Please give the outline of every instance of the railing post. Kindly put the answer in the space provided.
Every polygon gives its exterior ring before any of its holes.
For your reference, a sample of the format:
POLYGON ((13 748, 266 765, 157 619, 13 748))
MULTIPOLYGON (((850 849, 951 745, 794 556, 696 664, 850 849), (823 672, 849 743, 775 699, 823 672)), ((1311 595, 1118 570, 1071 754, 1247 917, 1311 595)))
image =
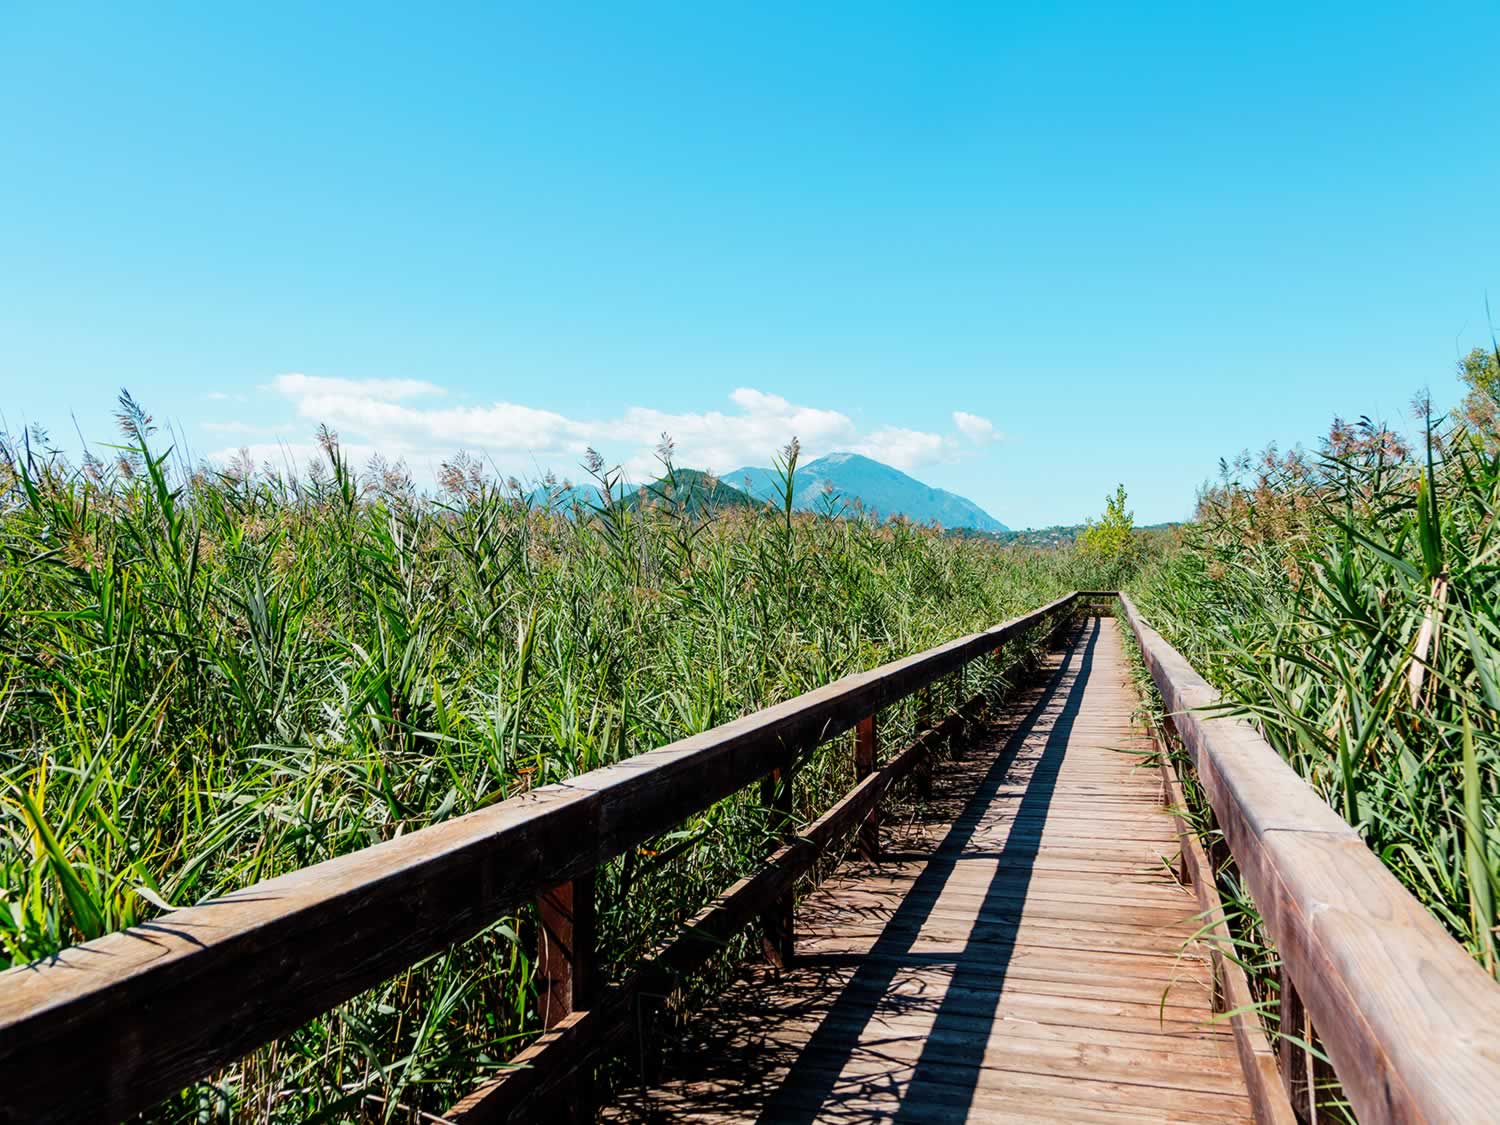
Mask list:
MULTIPOLYGON (((1148 731, 1159 746, 1159 759, 1162 776, 1162 805, 1185 825, 1189 812, 1185 805, 1179 805, 1174 796, 1174 783, 1178 791, 1183 791, 1182 778, 1171 755, 1170 717, 1166 717, 1159 731, 1154 731, 1148 722, 1148 731)), ((1188 854, 1189 846, 1185 837, 1179 835, 1179 848, 1177 860, 1173 867, 1174 876, 1182 887, 1190 887, 1194 885, 1193 870, 1188 854)), ((1207 882, 1212 885, 1211 871, 1207 882)))
MULTIPOLYGON (((856 785, 875 772, 878 728, 876 715, 872 713, 857 724, 854 754, 854 768, 856 785)), ((878 861, 880 857, 879 806, 878 800, 871 808, 859 831, 859 850, 866 860, 878 861)))
MULTIPOLYGON (((916 710, 914 728, 915 737, 922 738, 932 726, 933 702, 933 691, 931 687, 924 687, 916 694, 916 710)), ((924 797, 931 797, 932 751, 930 744, 914 772, 914 780, 919 793, 924 797)))
POLYGON ((550 1029, 574 1011, 586 1010, 593 1001, 598 982, 596 956, 597 925, 594 876, 592 872, 551 888, 537 896, 538 933, 537 970, 539 1001, 544 1028, 550 1029))
POLYGON ((951 755, 956 755, 962 751, 968 737, 967 720, 963 713, 964 695, 964 671, 965 665, 961 665, 950 677, 953 698, 949 709, 957 718, 946 741, 945 750, 951 755))
POLYGON ((955 752, 960 752, 967 747, 970 733, 968 716, 965 709, 967 701, 967 674, 968 664, 964 663, 954 674, 955 690, 954 709, 960 716, 959 724, 955 739, 949 748, 955 752))
POLYGON ((1278 1053, 1281 1074, 1288 1098, 1298 1118, 1303 1121, 1314 1120, 1315 1092, 1312 1087, 1309 1063, 1309 1054, 1304 1044, 1310 1042, 1310 1027, 1305 1008, 1283 963, 1278 972, 1280 988, 1278 1053))
MULTIPOLYGON (((794 755, 789 753, 782 766, 772 771, 761 783, 762 803, 767 812, 769 834, 780 842, 790 834, 794 824, 793 789, 794 755)), ((778 968, 788 968, 793 960, 795 944, 794 923, 794 891, 789 889, 762 915, 763 946, 767 957, 778 968)))

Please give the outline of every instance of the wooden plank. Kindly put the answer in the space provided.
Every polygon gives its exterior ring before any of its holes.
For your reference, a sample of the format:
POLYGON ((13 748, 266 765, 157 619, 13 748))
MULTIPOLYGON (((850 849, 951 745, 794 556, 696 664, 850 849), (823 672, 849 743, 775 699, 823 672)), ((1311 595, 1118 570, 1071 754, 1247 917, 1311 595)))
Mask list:
MULTIPOLYGON (((1069 1042, 1115 1042, 1149 1044, 1174 1052, 1208 1055, 1222 1060, 1234 1050, 1234 1038, 1229 1029, 1204 1024, 1201 1010, 1159 1012, 1150 1004, 1018 992, 1006 995, 997 1006, 983 990, 955 993, 959 1004, 953 1025, 987 1037, 998 1023, 1004 1025, 1006 1035, 1043 1038, 1069 1042)), ((823 1008, 817 999, 804 996, 792 1000, 778 999, 754 1006, 736 1002, 735 1015, 745 1023, 743 1030, 726 1035, 721 1041, 729 1046, 750 1041, 769 1022, 820 1014, 823 1008)), ((904 1016, 924 1015, 930 1019, 951 995, 933 980, 901 977, 891 989, 881 993, 892 1010, 904 1016)), ((861 997, 865 991, 856 979, 838 984, 861 997)), ((882 1008, 877 1017, 883 1029, 892 1027, 882 1008)))
POLYGON ((1472 960, 1345 823, 1245 721, 1223 715, 1220 697, 1142 617, 1128 597, 1121 595, 1123 611, 1267 929, 1323 1042, 1360 1121, 1484 1121, 1500 1102, 1500 987, 1472 960))
POLYGON ((1304 1121, 1312 1120, 1317 1095, 1311 1084, 1307 1044, 1311 1042, 1311 1030, 1305 1009, 1292 983, 1282 971, 1279 1013, 1283 1035, 1278 1044, 1281 1079, 1284 1084, 1284 1092, 1290 1104, 1296 1107, 1296 1117, 1304 1121))
MULTIPOLYGON (((1138 1089, 1115 1083, 1017 1071, 1005 1072, 1003 1083, 970 1090, 961 1086, 945 1087, 936 1083, 914 1091, 907 1076, 894 1065, 868 1067, 864 1073, 834 1076, 834 1105, 857 1104, 858 1111, 835 1112, 829 1119, 860 1122, 917 1121, 925 1123, 972 1122, 1093 1122, 1099 1125, 1210 1125, 1243 1121, 1245 1116, 1220 1101, 1207 1104, 1186 1097, 1171 1105, 1135 1104, 1142 1094, 1138 1089)), ((616 1119, 657 1123, 666 1120, 743 1122, 757 1119, 757 1093, 736 1086, 726 1078, 714 1084, 706 1082, 689 1097, 676 1090, 655 1093, 649 1102, 636 1098, 616 1119)), ((824 1106, 821 1101, 793 1093, 779 1105, 792 1120, 811 1121, 824 1106)))
MULTIPOLYGON (((1174 1095, 1198 1093, 1247 1101, 1234 1061, 1232 1045, 1225 1043, 1217 1053, 1188 1053, 1173 1043, 1151 1042, 1117 1029, 1057 1029, 1055 1036, 1036 1035, 1034 1027, 1018 1029, 1005 1026, 1001 1034, 990 1034, 997 1028, 994 1019, 955 1020, 940 1027, 924 1014, 881 1013, 877 1016, 880 1040, 857 1049, 887 1060, 914 1063, 925 1053, 941 1066, 960 1066, 957 1056, 968 1054, 977 1040, 981 1047, 978 1070, 1014 1070, 1133 1083, 1162 1090, 1162 1101, 1174 1095), (945 1058, 947 1047, 954 1051, 945 1058)), ((838 1027, 857 1032, 855 1024, 836 1014, 820 1014, 795 1019, 779 1018, 757 1029, 752 1042, 801 1046, 820 1028, 838 1027)))
MULTIPOLYGON (((1030 893, 1018 883, 1010 891, 1005 880, 997 878, 994 890, 988 893, 977 887, 970 892, 959 888, 945 888, 942 897, 930 913, 930 917, 942 917, 945 903, 957 919, 975 924, 990 924, 1005 929, 1020 921, 1049 919, 1087 925, 1093 924, 1108 927, 1130 926, 1155 932, 1186 922, 1197 911, 1180 903, 1168 905, 1146 901, 1130 903, 1123 898, 1113 905, 1120 908, 1119 916, 1112 917, 1100 911, 1112 907, 1108 896, 1091 897, 1087 894, 1062 894, 1050 888, 1046 891, 1035 890, 1030 893), (984 909, 982 918, 976 918, 974 911, 982 905, 984 909)), ((850 906, 879 909, 880 903, 851 894, 850 906)), ((1184 933, 1192 933, 1193 926, 1180 926, 1184 933)))
MULTIPOLYGON (((793 1120, 810 1121, 822 1118, 837 1121, 1004 1122, 1072 1121, 1179 1123, 1186 1125, 1244 1121, 1243 1099, 1187 1094, 1165 1099, 1154 1088, 1075 1076, 1059 1076, 1020 1069, 997 1072, 997 1081, 972 1089, 965 1083, 926 1082, 914 1090, 909 1067, 881 1060, 861 1060, 859 1067, 834 1071, 831 1066, 810 1058, 808 1072, 829 1071, 831 1113, 825 1101, 793 1089, 778 1098, 778 1108, 793 1120)), ((716 1072, 691 1088, 685 1086, 653 1092, 650 1101, 633 1098, 626 1113, 612 1112, 611 1118, 641 1121, 684 1120, 754 1121, 758 1118, 765 1091, 736 1083, 733 1072, 716 1072)))
POLYGON ((545 1060, 561 1052, 575 1053, 597 1037, 600 1018, 598 1008, 573 1012, 562 1019, 512 1060, 509 1068, 502 1076, 482 1084, 444 1114, 444 1119, 452 1125, 498 1125, 518 1119, 518 1108, 533 1098, 544 1095, 551 1073, 545 1066, 545 1060))
POLYGON ((18 1120, 84 1122, 123 1119, 416 962, 469 937, 543 888, 576 878, 768 773, 790 748, 815 745, 850 729, 861 719, 1044 623, 1073 604, 1072 594, 1002 625, 851 677, 669 746, 336 859, 285 875, 62 952, 53 958, 0 973, 0 1079, 8 1109, 18 1120), (53 1081, 52 1066, 61 1057, 70 1059, 70 1082, 53 1081))

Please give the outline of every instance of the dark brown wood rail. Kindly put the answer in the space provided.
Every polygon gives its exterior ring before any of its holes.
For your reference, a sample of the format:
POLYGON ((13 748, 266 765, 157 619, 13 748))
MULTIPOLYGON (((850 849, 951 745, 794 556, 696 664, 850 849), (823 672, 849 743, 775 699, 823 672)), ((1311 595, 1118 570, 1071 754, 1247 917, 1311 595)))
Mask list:
POLYGON ((1478 1122, 1500 1116, 1500 988, 1398 881, 1353 829, 1311 789, 1248 722, 1224 715, 1220 695, 1145 621, 1128 596, 1121 596, 1123 611, 1241 873, 1273 939, 1296 993, 1325 1047, 1341 1085, 1361 1122, 1478 1122))
MULTIPOLYGON (((545 940, 542 956, 547 1021, 557 1036, 604 1030, 631 995, 630 984, 600 990, 591 958, 592 915, 591 874, 601 865, 751 783, 787 770, 795 755, 854 728, 888 707, 1067 612, 1092 595, 1079 591, 996 627, 842 680, 679 742, 384 843, 273 879, 61 952, 49 959, 0 973, 0 1121, 7 1123, 116 1121, 132 1115, 422 959, 474 935, 513 907, 538 899, 545 940)), ((878 771, 864 748, 855 750, 863 781, 820 821, 794 834, 762 870, 709 907, 635 979, 680 970, 751 910, 781 917, 794 880, 822 845, 873 816, 879 796, 895 779, 919 765, 929 741, 949 732, 944 725, 878 771)))

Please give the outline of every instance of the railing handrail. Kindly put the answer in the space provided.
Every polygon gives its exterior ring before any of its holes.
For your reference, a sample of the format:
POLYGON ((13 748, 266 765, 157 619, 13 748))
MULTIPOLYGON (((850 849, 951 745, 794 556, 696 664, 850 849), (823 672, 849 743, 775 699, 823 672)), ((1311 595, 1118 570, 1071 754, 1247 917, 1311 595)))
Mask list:
POLYGON ((1220 695, 1142 617, 1128 595, 1119 597, 1145 661, 1256 906, 1361 1122, 1490 1120, 1500 1106, 1500 987, 1404 887, 1358 835, 1285 761, 1246 720, 1224 715, 1220 695))
POLYGON ((0 1122, 117 1120, 129 1116, 417 962, 473 935, 539 891, 586 873, 784 765, 789 752, 821 743, 1042 623, 1086 595, 1077 591, 1000 625, 839 681, 661 748, 377 845, 286 874, 0 973, 0 1122))

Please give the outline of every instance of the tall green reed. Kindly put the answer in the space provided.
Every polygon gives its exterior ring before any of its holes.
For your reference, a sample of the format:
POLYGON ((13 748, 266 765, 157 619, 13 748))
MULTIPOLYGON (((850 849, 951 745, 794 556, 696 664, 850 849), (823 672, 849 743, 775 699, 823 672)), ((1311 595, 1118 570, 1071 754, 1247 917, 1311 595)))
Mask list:
MULTIPOLYGON (((1002 549, 902 523, 815 517, 784 504, 718 512, 661 488, 652 504, 627 504, 620 474, 591 456, 602 496, 591 506, 496 479, 462 455, 444 467, 439 494, 423 495, 402 468, 377 461, 356 472, 332 432, 320 430, 321 456, 300 474, 249 465, 183 467, 156 444, 150 417, 126 395, 114 457, 73 464, 29 435, 5 445, 0 465, 0 963, 16 964, 288 870, 366 846, 708 728, 832 680, 1030 609, 1072 588, 1100 586, 1096 567, 1068 552, 1002 549)), ((161 1120, 395 1120, 442 1109, 536 1032, 529 914, 525 912, 393 979, 160 1107, 161 1120)), ((599 873, 604 946, 624 965, 765 855, 770 843, 753 791, 720 803, 599 873)), ((799 773, 799 815, 814 816, 848 786, 847 754, 835 746, 813 756, 799 773)), ((794 443, 779 462, 788 481, 799 456, 794 443)), ((886 725, 898 739, 908 715, 886 725)))
POLYGON ((1179 549, 1138 580, 1137 599, 1156 624, 1364 838, 1403 882, 1491 973, 1496 973, 1496 890, 1500 883, 1500 588, 1500 539, 1494 522, 1500 505, 1500 460, 1485 437, 1429 421, 1424 448, 1413 450, 1383 426, 1337 424, 1315 457, 1267 455, 1207 491, 1179 549))

